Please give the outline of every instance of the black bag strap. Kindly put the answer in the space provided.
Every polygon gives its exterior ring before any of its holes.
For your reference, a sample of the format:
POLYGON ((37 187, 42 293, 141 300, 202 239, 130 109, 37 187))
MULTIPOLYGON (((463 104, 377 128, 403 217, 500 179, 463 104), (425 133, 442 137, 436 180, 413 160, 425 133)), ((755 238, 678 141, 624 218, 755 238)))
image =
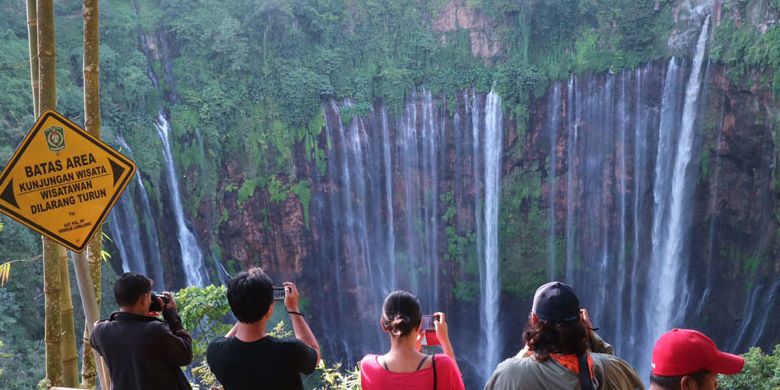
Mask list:
POLYGON ((434 382, 433 390, 436 390, 437 388, 437 373, 435 361, 435 357, 436 355, 435 354, 431 356, 433 372, 433 376, 434 382))
POLYGON ((419 371, 422 367, 425 362, 430 356, 426 355, 420 361, 415 371, 419 371))
POLYGON ((581 390, 594 390, 592 379, 590 373, 590 369, 588 363, 588 353, 583 354, 578 356, 579 370, 579 378, 581 390))

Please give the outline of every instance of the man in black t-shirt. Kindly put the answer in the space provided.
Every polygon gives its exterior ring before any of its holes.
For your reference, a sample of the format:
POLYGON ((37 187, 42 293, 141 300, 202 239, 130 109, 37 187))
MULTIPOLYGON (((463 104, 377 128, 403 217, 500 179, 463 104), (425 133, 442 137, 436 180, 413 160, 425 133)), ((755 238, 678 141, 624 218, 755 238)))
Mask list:
POLYGON ((238 321, 225 337, 214 340, 208 347, 207 360, 211 370, 226 390, 258 389, 281 390, 303 389, 300 373, 309 374, 314 370, 320 357, 319 346, 304 317, 298 310, 299 293, 294 283, 284 282, 285 297, 284 305, 291 318, 295 339, 280 339, 267 335, 266 328, 274 310, 273 299, 273 282, 260 268, 253 268, 236 276, 228 282, 227 296, 231 309, 238 321))

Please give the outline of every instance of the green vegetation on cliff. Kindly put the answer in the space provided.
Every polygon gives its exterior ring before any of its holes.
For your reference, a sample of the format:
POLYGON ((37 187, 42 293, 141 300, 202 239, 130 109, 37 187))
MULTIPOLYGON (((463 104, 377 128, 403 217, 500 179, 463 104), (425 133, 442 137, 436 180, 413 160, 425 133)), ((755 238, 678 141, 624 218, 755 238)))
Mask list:
POLYGON ((780 26, 770 26, 763 33, 755 26, 749 23, 744 23, 739 27, 734 20, 726 20, 716 28, 711 57, 727 66, 727 76, 739 86, 749 88, 754 83, 759 83, 763 85, 770 85, 774 95, 780 96, 780 26))

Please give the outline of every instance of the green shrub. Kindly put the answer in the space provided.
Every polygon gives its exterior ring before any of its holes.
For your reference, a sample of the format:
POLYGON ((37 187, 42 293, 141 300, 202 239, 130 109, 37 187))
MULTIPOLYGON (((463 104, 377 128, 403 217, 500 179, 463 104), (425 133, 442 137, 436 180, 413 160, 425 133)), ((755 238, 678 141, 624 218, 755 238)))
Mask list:
POLYGON ((719 381, 722 389, 733 390, 776 390, 780 389, 780 345, 776 345, 773 354, 766 354, 759 348, 753 347, 744 355, 746 362, 744 368, 739 374, 731 376, 720 376, 719 381))

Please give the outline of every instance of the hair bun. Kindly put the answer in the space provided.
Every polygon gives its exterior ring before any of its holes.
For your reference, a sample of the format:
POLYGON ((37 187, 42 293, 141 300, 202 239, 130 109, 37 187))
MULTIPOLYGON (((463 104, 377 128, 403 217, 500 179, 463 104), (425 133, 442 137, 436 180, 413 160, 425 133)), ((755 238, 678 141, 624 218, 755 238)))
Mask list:
POLYGON ((400 290, 395 290, 386 297, 383 306, 383 310, 381 322, 383 329, 394 337, 402 337, 407 335, 420 325, 422 316, 419 302, 415 296, 408 291, 400 290))
POLYGON ((409 316, 402 314, 397 314, 393 319, 390 324, 390 332, 395 335, 398 336, 404 335, 410 331, 411 319, 409 316))

